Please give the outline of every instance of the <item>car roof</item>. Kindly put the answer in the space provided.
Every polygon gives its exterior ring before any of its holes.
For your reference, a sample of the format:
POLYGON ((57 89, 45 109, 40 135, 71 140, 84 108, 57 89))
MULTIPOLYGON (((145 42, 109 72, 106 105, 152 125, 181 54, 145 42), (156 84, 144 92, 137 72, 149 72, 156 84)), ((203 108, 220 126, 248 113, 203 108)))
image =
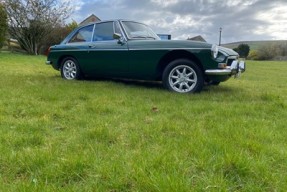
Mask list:
POLYGON ((116 22, 114 21, 123 22, 121 21, 130 22, 140 23, 145 24, 143 23, 138 21, 123 19, 114 19, 110 20, 105 20, 93 22, 91 22, 87 24, 80 26, 78 27, 82 27, 80 28, 87 26, 99 23, 110 22, 116 22))

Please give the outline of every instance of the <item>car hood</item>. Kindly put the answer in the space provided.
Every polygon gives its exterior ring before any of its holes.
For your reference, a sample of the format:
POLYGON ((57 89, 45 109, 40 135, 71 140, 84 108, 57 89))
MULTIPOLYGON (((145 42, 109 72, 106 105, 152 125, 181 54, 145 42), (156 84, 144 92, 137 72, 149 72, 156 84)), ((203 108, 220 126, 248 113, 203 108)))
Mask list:
MULTIPOLYGON (((129 40, 128 42, 130 50, 131 49, 189 49, 187 48, 196 49, 211 49, 212 46, 213 45, 205 42, 194 41, 190 40, 129 40)), ((219 46, 219 51, 226 55, 235 56, 239 56, 237 55, 239 54, 231 49, 219 46)))
POLYGON ((204 42, 200 42, 188 40, 130 40, 129 42, 128 40, 129 47, 135 49, 139 48, 140 49, 144 48, 155 49, 183 49, 187 48, 204 49, 211 49, 212 45, 204 42))
POLYGON ((233 50, 231 49, 219 46, 219 51, 223 53, 224 54, 225 52, 226 55, 235 56, 239 56, 239 54, 233 50))

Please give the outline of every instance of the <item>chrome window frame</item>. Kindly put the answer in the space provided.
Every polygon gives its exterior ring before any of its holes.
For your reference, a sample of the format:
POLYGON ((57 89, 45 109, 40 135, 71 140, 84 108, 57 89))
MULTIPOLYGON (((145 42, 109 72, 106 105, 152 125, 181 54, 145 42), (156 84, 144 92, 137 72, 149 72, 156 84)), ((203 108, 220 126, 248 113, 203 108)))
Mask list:
POLYGON ((95 24, 88 24, 90 25, 86 25, 79 28, 72 34, 71 38, 68 39, 65 44, 69 44, 82 43, 88 43, 92 42, 93 37, 95 28, 95 24), (73 39, 75 36, 76 35, 77 35, 80 30, 84 28, 92 26, 93 25, 92 35, 90 41, 80 42, 70 42, 72 38, 73 39))
MULTIPOLYGON (((141 24, 146 26, 151 29, 153 33, 157 36, 157 34, 147 25, 143 23, 134 21, 126 20, 120 20, 121 27, 125 33, 126 39, 129 40, 140 40, 138 39, 143 40, 142 38, 132 38, 128 36, 128 33, 127 33, 125 28, 123 22, 131 22, 141 24)), ((160 40, 160 39, 158 36, 159 39, 154 39, 156 40, 160 40)))
POLYGON ((108 23, 112 22, 113 24, 112 23, 113 29, 113 35, 115 32, 115 22, 117 21, 111 20, 107 21, 106 21, 94 23, 94 29, 91 41, 93 43, 100 42, 104 42, 113 41, 116 39, 108 40, 94 41, 94 37, 96 28, 96 24, 97 25, 104 23, 108 23))

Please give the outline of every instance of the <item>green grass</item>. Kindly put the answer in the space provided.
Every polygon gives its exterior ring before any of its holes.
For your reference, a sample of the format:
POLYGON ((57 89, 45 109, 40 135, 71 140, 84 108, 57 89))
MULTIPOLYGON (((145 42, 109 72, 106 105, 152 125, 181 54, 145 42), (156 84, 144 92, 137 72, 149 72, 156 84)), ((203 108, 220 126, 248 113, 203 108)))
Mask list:
POLYGON ((65 81, 60 78, 59 72, 44 64, 46 57, 4 53, 0 53, 0 152, 0 191, 175 191, 283 191, 287 189, 287 117, 287 62, 265 62, 247 61, 247 72, 239 79, 232 79, 217 86, 206 87, 200 94, 178 94, 166 91, 158 84, 102 80, 96 81, 65 81))

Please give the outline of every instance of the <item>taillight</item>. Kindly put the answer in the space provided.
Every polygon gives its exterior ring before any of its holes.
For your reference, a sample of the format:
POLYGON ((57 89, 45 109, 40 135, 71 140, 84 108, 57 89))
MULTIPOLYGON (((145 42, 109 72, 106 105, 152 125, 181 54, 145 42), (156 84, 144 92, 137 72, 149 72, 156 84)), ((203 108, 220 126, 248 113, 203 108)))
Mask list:
POLYGON ((45 55, 48 56, 49 52, 50 54, 51 47, 50 47, 45 51, 45 55))

